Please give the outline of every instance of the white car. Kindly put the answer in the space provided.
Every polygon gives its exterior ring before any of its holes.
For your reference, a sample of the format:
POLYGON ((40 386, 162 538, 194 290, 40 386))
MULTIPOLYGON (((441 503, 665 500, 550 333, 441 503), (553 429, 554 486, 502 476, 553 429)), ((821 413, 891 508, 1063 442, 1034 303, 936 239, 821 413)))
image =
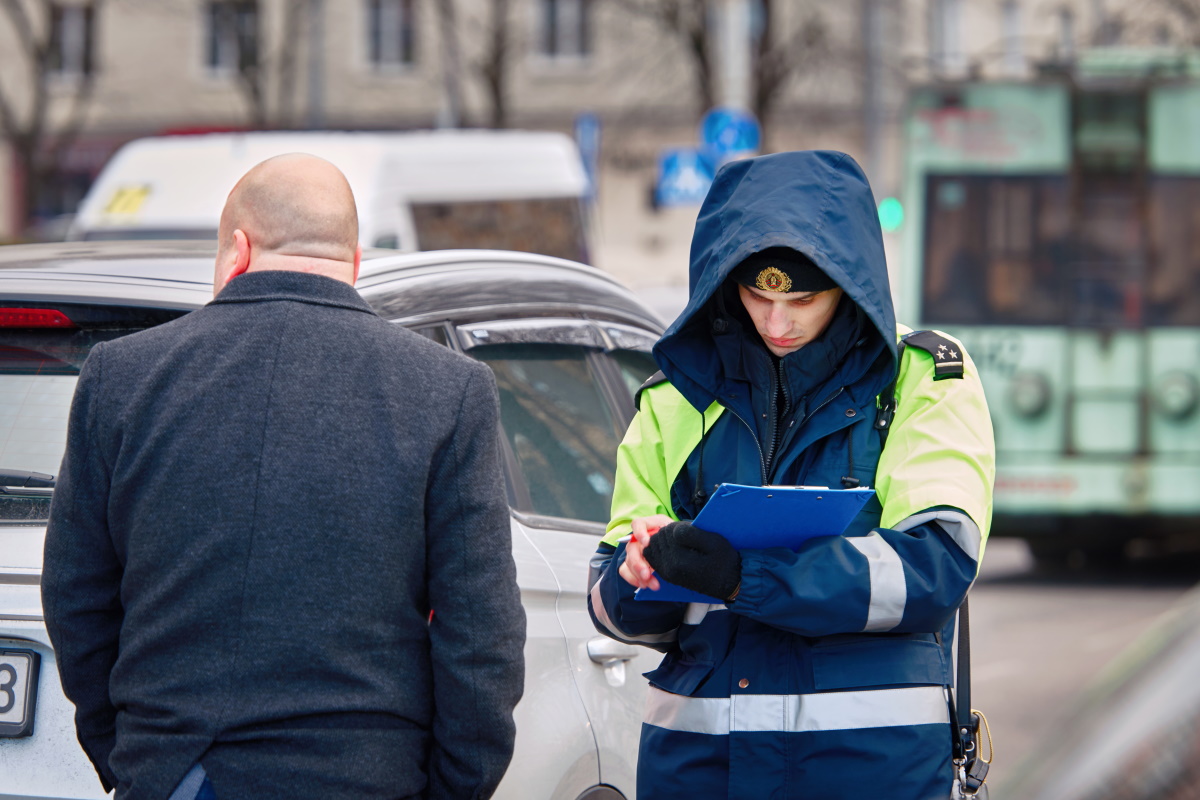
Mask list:
MULTIPOLYGON (((611 800, 634 797, 636 758, 645 683, 639 674, 654 667, 658 654, 597 636, 586 610, 587 567, 608 517, 617 445, 634 410, 632 393, 656 368, 648 354, 662 327, 655 315, 609 275, 586 265, 530 254, 493 251, 454 251, 399 254, 373 250, 365 258, 357 289, 383 317, 490 364, 496 375, 501 397, 506 478, 512 514, 513 549, 528 626, 525 694, 516 711, 517 737, 513 761, 495 797, 611 800)), ((210 300, 213 248, 208 243, 104 242, 0 247, 0 798, 103 798, 102 786, 75 739, 73 708, 63 694, 42 617, 39 582, 44 533, 52 489, 48 485, 62 458, 68 410, 78 370, 92 345, 178 317, 210 300)))

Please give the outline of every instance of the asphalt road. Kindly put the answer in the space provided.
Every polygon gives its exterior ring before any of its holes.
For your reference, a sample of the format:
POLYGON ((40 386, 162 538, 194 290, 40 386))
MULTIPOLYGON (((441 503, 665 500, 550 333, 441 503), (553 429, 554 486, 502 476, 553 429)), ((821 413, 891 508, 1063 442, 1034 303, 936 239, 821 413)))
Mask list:
POLYGON ((992 800, 1021 800, 1003 794, 1005 776, 1018 774, 1021 759, 1035 750, 1041 738, 1054 736, 1055 725, 1079 693, 1093 680, 1113 657, 1145 631, 1157 616, 1200 580, 1200 558, 1174 558, 1133 563, 1109 570, 1038 571, 1022 541, 996 539, 987 544, 981 575, 970 595, 974 706, 988 717, 997 754, 989 778, 992 800))

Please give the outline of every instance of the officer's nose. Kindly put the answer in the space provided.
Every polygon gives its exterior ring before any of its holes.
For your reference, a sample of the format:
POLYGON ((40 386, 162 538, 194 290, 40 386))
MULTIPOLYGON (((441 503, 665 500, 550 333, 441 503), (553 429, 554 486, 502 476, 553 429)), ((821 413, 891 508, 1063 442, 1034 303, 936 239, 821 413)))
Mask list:
POLYGON ((767 316, 766 323, 766 332, 768 336, 775 338, 784 338, 789 333, 791 326, 791 322, 782 304, 772 304, 767 316))

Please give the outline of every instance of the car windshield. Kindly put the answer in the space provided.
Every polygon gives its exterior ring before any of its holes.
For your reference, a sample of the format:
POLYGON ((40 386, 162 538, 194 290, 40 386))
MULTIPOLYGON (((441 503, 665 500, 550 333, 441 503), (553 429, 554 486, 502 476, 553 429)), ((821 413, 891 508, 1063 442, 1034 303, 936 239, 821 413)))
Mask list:
MULTIPOLYGON (((40 330, 36 329, 0 329, 0 469, 57 475, 65 447, 69 410, 80 369, 94 345, 143 329, 160 320, 139 319, 136 323, 107 319, 101 329, 40 330)), ((0 494, 0 524, 44 521, 48 515, 49 493, 44 491, 25 492, 10 488, 7 494, 0 494)))

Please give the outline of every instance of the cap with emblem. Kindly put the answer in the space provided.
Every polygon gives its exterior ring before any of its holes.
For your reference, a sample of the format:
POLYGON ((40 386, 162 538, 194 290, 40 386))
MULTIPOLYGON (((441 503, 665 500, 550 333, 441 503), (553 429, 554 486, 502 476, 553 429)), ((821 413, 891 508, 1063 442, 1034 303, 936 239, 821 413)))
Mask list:
POLYGON ((750 255, 731 271, 731 277, 738 283, 765 291, 782 293, 803 292, 820 292, 835 288, 837 284, 810 259, 797 251, 783 247, 774 247, 750 255))

